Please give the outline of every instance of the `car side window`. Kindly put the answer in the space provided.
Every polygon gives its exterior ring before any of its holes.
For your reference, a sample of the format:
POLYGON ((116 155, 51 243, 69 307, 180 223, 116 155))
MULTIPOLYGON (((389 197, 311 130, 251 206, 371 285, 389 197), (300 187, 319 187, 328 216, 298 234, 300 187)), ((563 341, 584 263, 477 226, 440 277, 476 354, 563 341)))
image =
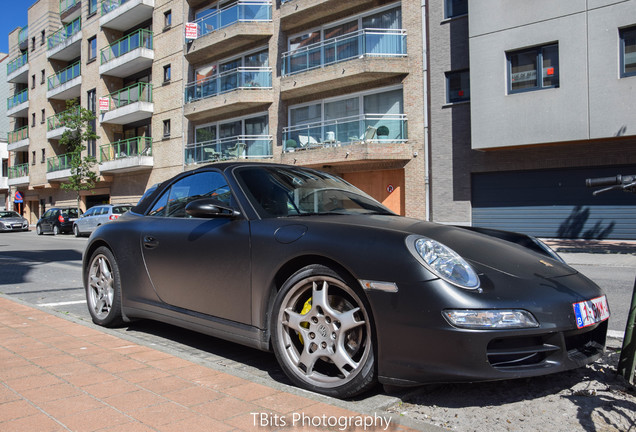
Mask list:
POLYGON ((93 215, 95 211, 95 208, 92 208, 88 209, 84 215, 84 217, 89 217, 93 215))
POLYGON ((161 196, 148 213, 149 216, 189 218, 185 210, 186 205, 190 202, 202 198, 213 198, 227 205, 232 207, 233 203, 230 188, 222 174, 218 172, 210 171, 205 171, 190 175, 179 180, 169 187, 161 196))

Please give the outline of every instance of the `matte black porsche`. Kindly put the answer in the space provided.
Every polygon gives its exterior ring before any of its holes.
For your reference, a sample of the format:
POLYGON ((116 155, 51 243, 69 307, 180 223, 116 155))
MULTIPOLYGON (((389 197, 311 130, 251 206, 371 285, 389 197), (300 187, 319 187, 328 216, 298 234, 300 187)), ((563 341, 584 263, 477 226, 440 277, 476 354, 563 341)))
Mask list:
POLYGON ((609 313, 606 299, 600 288, 573 269, 540 241, 520 234, 446 226, 398 216, 356 188, 331 174, 297 167, 255 163, 220 163, 185 172, 149 190, 134 208, 114 222, 99 227, 91 237, 83 258, 83 277, 90 314, 98 325, 115 326, 134 318, 148 318, 173 324, 264 350, 272 350, 287 376, 298 386, 335 397, 350 397, 369 389, 376 381, 397 386, 436 382, 497 380, 541 375, 579 367, 600 358, 604 349, 609 313))

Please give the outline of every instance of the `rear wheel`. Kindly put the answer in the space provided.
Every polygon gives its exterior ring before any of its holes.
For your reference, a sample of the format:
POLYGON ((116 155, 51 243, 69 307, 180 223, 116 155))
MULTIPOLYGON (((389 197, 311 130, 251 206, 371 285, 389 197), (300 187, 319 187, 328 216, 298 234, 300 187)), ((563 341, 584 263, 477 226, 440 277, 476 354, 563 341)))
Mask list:
POLYGON ((55 225, 53 227, 53 235, 58 235, 60 234, 60 230, 59 226, 55 225))
POLYGON ((102 326, 113 327, 123 324, 121 305, 121 286, 119 269, 115 257, 107 247, 101 246, 95 250, 91 257, 87 273, 85 275, 85 283, 88 308, 94 323, 102 326))
POLYGON ((43 234, 41 226, 38 223, 36 226, 36 231, 37 235, 41 235, 43 234))
POLYGON ((367 304, 346 279, 327 267, 315 265, 306 267, 288 279, 277 295, 270 318, 273 349, 282 369, 295 384, 306 389, 334 397, 349 398, 367 390, 375 383, 375 373, 372 325, 367 304))
POLYGON ((75 236, 76 237, 80 237, 81 234, 77 225, 74 225, 73 228, 73 232, 75 236))

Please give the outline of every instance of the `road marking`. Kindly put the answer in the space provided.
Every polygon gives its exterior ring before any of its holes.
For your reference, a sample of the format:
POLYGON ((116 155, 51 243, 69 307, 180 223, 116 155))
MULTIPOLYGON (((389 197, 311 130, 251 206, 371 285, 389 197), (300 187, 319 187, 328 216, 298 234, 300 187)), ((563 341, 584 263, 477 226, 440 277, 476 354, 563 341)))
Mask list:
POLYGON ((38 304, 38 306, 47 307, 53 307, 69 305, 80 304, 85 304, 87 300, 79 300, 75 301, 68 301, 64 302, 48 303, 38 304))

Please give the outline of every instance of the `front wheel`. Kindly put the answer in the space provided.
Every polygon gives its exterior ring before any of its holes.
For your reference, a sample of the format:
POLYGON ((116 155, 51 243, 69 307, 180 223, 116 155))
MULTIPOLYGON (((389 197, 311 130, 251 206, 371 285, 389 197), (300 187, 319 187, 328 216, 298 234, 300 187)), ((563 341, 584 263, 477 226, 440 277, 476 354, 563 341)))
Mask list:
POLYGON ((77 225, 74 225, 73 228, 73 232, 75 237, 80 237, 81 234, 77 225))
POLYGON ((56 225, 54 225, 53 228, 53 235, 59 235, 60 233, 60 227, 59 227, 56 225))
POLYGON ((37 225, 36 226, 36 231, 37 235, 42 235, 43 233, 41 226, 39 224, 37 225))
POLYGON ((107 327, 115 327, 123 323, 121 307, 121 285, 119 269, 115 258, 111 251, 106 247, 103 246, 96 249, 91 258, 87 273, 85 275, 85 283, 88 308, 93 321, 96 324, 107 327))
POLYGON ((273 350, 284 372, 298 386, 333 397, 348 398, 368 390, 375 383, 375 373, 372 325, 367 304, 345 279, 327 267, 316 265, 306 267, 289 278, 276 296, 270 318, 273 350))

